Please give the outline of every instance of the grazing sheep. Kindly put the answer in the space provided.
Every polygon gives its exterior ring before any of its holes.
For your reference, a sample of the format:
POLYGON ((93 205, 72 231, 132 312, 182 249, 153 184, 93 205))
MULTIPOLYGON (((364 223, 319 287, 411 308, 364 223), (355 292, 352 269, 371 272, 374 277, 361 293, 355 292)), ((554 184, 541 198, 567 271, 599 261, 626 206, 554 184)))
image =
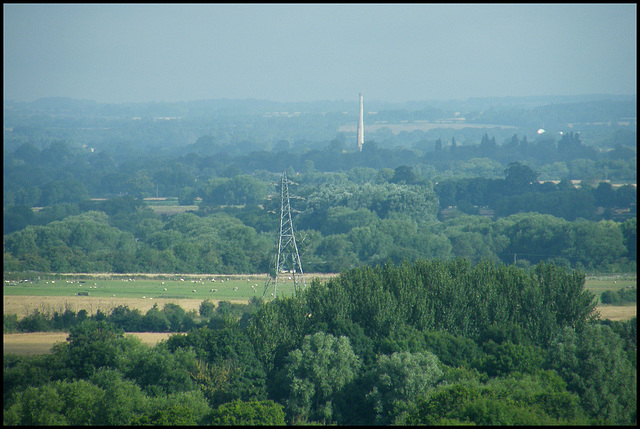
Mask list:
POLYGON ((196 293, 196 290, 192 290, 193 293, 196 293))
POLYGON ((167 288, 164 288, 164 291, 167 291, 167 288))

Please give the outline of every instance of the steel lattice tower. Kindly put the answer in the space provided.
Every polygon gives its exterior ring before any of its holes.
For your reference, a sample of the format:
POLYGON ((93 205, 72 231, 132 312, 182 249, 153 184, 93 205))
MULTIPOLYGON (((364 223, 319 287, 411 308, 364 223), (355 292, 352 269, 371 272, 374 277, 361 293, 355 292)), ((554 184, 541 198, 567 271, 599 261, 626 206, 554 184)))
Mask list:
POLYGON ((274 290, 273 295, 277 298, 277 287, 280 275, 288 273, 293 280, 295 293, 299 290, 299 284, 301 280, 304 288, 306 285, 297 245, 291 215, 291 211, 289 191, 289 184, 294 183, 287 179, 286 172, 283 170, 280 186, 280 194, 281 198, 280 211, 280 223, 279 236, 277 246, 277 254, 275 260, 275 274, 269 273, 263 294, 265 295, 271 283, 274 282, 274 290))

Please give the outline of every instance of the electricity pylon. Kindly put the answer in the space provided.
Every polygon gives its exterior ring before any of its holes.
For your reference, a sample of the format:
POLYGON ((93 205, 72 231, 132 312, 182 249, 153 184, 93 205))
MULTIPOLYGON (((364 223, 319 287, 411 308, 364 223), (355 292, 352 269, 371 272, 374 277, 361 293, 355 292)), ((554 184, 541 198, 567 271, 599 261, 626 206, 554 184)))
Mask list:
POLYGON ((263 295, 264 297, 271 284, 274 284, 273 296, 277 298, 277 287, 280 276, 286 275, 293 280, 294 286, 294 290, 297 294, 300 286, 300 281, 302 281, 303 288, 306 287, 303 271, 297 246, 291 215, 291 211, 289 191, 289 184, 294 183, 287 179, 286 172, 283 170, 280 186, 280 194, 281 198, 280 211, 280 225, 275 262, 275 271, 268 274, 263 295))

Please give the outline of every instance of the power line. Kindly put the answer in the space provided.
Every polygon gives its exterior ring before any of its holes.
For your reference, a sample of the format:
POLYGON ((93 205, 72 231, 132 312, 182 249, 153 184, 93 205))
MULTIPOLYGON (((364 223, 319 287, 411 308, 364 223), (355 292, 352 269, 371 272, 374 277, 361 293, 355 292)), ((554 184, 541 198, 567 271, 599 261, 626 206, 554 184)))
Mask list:
POLYGON ((280 223, 279 236, 277 242, 277 251, 275 259, 275 272, 268 275, 263 294, 265 296, 272 282, 274 286, 273 296, 277 298, 277 287, 280 275, 289 273, 294 283, 294 289, 297 293, 299 286, 299 281, 301 280, 304 288, 306 284, 298 250, 292 221, 289 188, 289 184, 294 184, 287 179, 286 172, 283 170, 280 186, 281 203, 280 206, 280 223))

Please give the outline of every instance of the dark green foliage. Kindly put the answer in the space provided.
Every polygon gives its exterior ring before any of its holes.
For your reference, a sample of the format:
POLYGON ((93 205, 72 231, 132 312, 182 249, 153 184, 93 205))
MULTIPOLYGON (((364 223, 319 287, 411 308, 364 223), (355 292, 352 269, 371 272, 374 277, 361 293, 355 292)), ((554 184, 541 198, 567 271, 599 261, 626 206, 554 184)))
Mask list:
POLYGON ((292 350, 287 357, 283 372, 287 392, 284 398, 287 414, 291 423, 296 424, 311 421, 320 422, 324 424, 335 421, 334 408, 335 410, 334 398, 338 396, 344 386, 353 380, 357 375, 361 364, 359 359, 352 349, 348 338, 344 336, 337 338, 332 335, 318 332, 313 335, 305 336, 301 349, 292 350))
POLYGON ((469 365, 477 357, 479 352, 477 344, 471 339, 463 337, 457 337, 452 335, 447 332, 437 331, 433 332, 424 332, 425 349, 436 355, 443 364, 454 367, 469 365))
POLYGON ((372 380, 371 390, 365 395, 365 402, 370 405, 372 413, 368 418, 370 424, 382 425, 397 424, 403 424, 413 404, 419 397, 426 396, 441 380, 443 373, 439 366, 438 358, 430 352, 418 353, 401 352, 388 355, 380 355, 376 364, 367 376, 372 380))
POLYGON ((48 331, 52 329, 52 327, 49 322, 49 318, 38 310, 36 309, 34 312, 28 315, 23 318, 18 322, 17 327, 18 331, 27 332, 39 332, 48 331))
POLYGON ((600 297, 600 301, 602 304, 619 305, 629 304, 637 302, 637 288, 622 288, 617 291, 612 291, 608 290, 603 292, 600 297))
POLYGON ((27 356, 21 357, 13 355, 4 355, 3 364, 3 402, 6 410, 6 405, 16 399, 13 396, 29 387, 38 387, 48 382, 63 378, 71 374, 62 367, 68 362, 60 360, 60 355, 53 354, 51 355, 45 355, 27 356))
POLYGON ((595 324, 586 326, 578 330, 564 328, 549 346, 546 366, 557 371, 567 384, 567 389, 579 396, 581 405, 590 417, 601 422, 626 425, 635 423, 637 409, 637 373, 635 368, 626 357, 625 344, 618 334, 606 325, 595 324))
POLYGON ((215 303, 214 303, 207 299, 200 304, 199 311, 200 316, 209 318, 213 316, 215 311, 215 303))
POLYGON ((18 328, 18 319, 16 314, 3 314, 3 333, 8 333, 16 331, 18 328))
POLYGON ((627 355, 628 359, 636 370, 637 368, 637 317, 634 317, 627 321, 612 321, 607 319, 599 321, 600 324, 607 326, 620 337, 623 342, 623 348, 627 355))
POLYGON ((145 391, 156 395, 160 392, 169 394, 194 390, 194 383, 190 375, 195 371, 196 365, 195 351, 182 349, 170 352, 164 344, 150 349, 140 349, 132 354, 124 374, 133 381, 145 391))
POLYGON ((543 354, 541 349, 533 345, 519 344, 515 344, 510 341, 506 341, 500 344, 494 342, 490 340, 483 344, 483 351, 486 355, 479 358, 474 364, 477 369, 488 374, 490 377, 510 375, 512 372, 525 373, 531 373, 537 370, 543 362, 543 354))
POLYGON ((215 406, 237 399, 245 401, 265 399, 265 383, 266 375, 262 363, 257 359, 254 347, 243 330, 229 327, 213 330, 206 327, 190 331, 187 335, 172 336, 167 342, 168 349, 174 354, 181 349, 193 348, 196 352, 196 358, 205 363, 205 367, 190 370, 197 383, 202 384, 210 393, 207 398, 215 406), (216 371, 225 374, 223 378, 216 379, 216 371))
POLYGON ((419 400, 406 421, 410 424, 442 425, 455 424, 498 425, 507 425, 574 424, 581 425, 589 423, 578 404, 577 396, 568 392, 565 383, 553 372, 538 371, 533 374, 524 376, 520 375, 491 380, 485 384, 472 379, 438 387, 435 393, 428 397, 419 400))
POLYGON ((142 319, 142 326, 144 331, 153 332, 166 332, 170 330, 170 323, 165 314, 159 309, 156 303, 152 308, 148 310, 144 317, 142 319))
POLYGON ((169 322, 171 332, 180 332, 185 330, 184 322, 187 317, 185 311, 179 305, 171 303, 166 303, 164 306, 162 311, 169 322))
POLYGON ((497 265, 484 262, 472 267, 467 260, 445 261, 420 261, 410 264, 367 267, 346 272, 326 285, 312 284, 305 294, 311 319, 329 324, 348 319, 364 328, 364 334, 372 338, 388 338, 395 329, 405 324, 420 330, 443 330, 456 335, 476 339, 493 324, 515 324, 520 326, 531 340, 538 344, 545 344, 561 326, 579 326, 585 323, 595 308, 594 295, 584 290, 584 275, 570 273, 554 265, 540 264, 530 273, 512 266, 497 265))
POLYGON ((126 332, 135 332, 142 331, 144 327, 143 321, 144 317, 138 309, 131 310, 126 306, 120 305, 112 310, 109 320, 111 322, 117 327, 126 332))
POLYGON ((3 235, 18 231, 33 223, 35 218, 32 208, 24 204, 22 205, 13 205, 3 209, 3 235))
POLYGON ((69 366, 78 378, 87 378, 94 374, 98 368, 108 368, 119 369, 125 364, 126 360, 125 352, 134 346, 136 340, 124 337, 123 332, 110 323, 105 321, 87 320, 71 329, 68 338, 68 347, 66 353, 69 366))
POLYGON ((206 423, 210 425, 243 426, 257 426, 261 425, 278 426, 285 426, 285 415, 282 405, 275 403, 271 400, 242 402, 244 401, 236 400, 219 406, 208 415, 206 417, 206 423))

